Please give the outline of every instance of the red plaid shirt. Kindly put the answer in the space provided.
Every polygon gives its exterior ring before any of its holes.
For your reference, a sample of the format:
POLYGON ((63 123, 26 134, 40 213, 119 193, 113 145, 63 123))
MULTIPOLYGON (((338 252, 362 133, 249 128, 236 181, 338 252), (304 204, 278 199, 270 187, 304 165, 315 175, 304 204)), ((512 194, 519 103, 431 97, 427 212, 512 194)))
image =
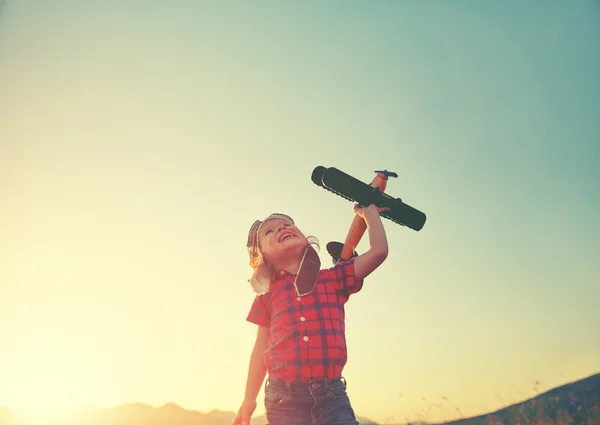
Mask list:
POLYGON ((270 378, 275 379, 280 378, 287 382, 304 382, 324 378, 334 379, 341 376, 342 370, 347 360, 347 351, 345 335, 344 306, 351 294, 358 292, 362 287, 362 282, 354 279, 354 258, 328 269, 320 270, 315 288, 311 293, 299 298, 294 287, 294 276, 283 270, 277 272, 272 279, 269 291, 265 294, 256 296, 246 320, 260 326, 269 327, 268 348, 265 353, 265 361, 270 378))

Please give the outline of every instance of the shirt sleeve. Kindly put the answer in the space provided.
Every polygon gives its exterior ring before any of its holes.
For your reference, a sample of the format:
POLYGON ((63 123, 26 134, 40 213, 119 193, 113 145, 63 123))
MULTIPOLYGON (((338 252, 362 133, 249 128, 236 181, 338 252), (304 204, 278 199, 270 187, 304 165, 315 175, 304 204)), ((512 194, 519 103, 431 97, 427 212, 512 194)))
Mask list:
POLYGON ((330 269, 334 274, 337 284, 338 291, 343 298, 344 302, 348 300, 351 295, 359 292, 362 288, 364 280, 355 279, 354 264, 355 257, 354 257, 344 262, 337 263, 334 267, 330 269))
POLYGON ((265 295, 256 295, 249 312, 246 320, 257 325, 267 327, 270 325, 270 315, 268 310, 266 306, 266 299, 265 295))

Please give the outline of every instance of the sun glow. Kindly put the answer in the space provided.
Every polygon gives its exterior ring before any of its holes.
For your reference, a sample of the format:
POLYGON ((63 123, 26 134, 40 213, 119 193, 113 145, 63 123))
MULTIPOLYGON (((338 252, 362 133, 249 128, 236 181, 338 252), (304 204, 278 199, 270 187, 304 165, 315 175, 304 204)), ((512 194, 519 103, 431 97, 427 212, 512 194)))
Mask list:
POLYGON ((16 415, 19 423, 23 423, 26 425, 49 425, 55 422, 62 412, 59 412, 52 409, 47 410, 42 408, 22 408, 17 410, 16 415))
POLYGON ((15 369, 13 376, 10 381, 10 393, 2 396, 3 403, 18 410, 24 417, 28 419, 27 423, 44 423, 62 414, 76 410, 88 402, 84 386, 86 385, 77 374, 77 368, 70 368, 70 364, 50 364, 46 361, 38 363, 25 363, 20 367, 15 369))
POLYGON ((59 415, 71 412, 92 403, 98 390, 91 382, 90 353, 83 352, 75 341, 58 338, 39 337, 33 338, 16 345, 14 350, 8 352, 8 361, 11 366, 7 374, 2 377, 3 384, 0 390, 0 404, 17 410, 19 417, 23 418, 28 424, 39 425, 50 422, 59 415))

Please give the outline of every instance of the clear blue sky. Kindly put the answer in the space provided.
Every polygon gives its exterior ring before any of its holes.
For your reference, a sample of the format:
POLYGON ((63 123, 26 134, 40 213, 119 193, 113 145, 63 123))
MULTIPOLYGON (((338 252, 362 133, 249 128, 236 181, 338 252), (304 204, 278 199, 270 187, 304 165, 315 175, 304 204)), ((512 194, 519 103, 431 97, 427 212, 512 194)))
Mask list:
POLYGON ((465 414, 479 413, 530 396, 536 379, 544 389, 600 371, 600 224, 600 7, 597 1, 401 1, 207 2, 63 1, 53 3, 9 0, 0 12, 0 337, 3 344, 0 365, 0 405, 65 409, 84 404, 106 406, 137 401, 157 405, 172 401, 192 410, 237 409, 242 399, 255 328, 244 321, 252 300, 245 240, 250 223, 275 211, 292 214, 301 229, 320 238, 323 263, 330 263, 323 245, 332 240, 343 240, 354 216, 350 203, 313 185, 309 176, 316 165, 334 166, 368 183, 378 168, 398 172, 387 191, 428 214, 426 227, 418 233, 386 221, 391 256, 347 306, 349 392, 357 413, 379 421, 410 418, 448 419, 458 415, 453 407, 435 408, 443 394, 465 414))

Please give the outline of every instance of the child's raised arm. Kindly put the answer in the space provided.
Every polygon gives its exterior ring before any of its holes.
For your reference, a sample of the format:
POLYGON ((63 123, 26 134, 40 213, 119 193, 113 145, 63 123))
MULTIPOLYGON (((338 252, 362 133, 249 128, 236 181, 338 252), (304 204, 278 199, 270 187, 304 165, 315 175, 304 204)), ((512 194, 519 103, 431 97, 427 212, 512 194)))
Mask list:
POLYGON ((355 258, 354 263, 354 272, 356 280, 361 280, 365 278, 384 262, 388 254, 388 245, 384 227, 380 216, 380 212, 389 211, 389 208, 380 208, 372 204, 368 207, 364 208, 354 207, 355 212, 365 220, 369 235, 370 247, 368 251, 355 258))
POLYGON ((231 425, 249 425, 252 415, 257 407, 257 403, 256 399, 264 381, 266 374, 266 367, 264 361, 264 354, 268 346, 269 327, 258 326, 256 339, 250 360, 244 400, 237 414, 231 425))

